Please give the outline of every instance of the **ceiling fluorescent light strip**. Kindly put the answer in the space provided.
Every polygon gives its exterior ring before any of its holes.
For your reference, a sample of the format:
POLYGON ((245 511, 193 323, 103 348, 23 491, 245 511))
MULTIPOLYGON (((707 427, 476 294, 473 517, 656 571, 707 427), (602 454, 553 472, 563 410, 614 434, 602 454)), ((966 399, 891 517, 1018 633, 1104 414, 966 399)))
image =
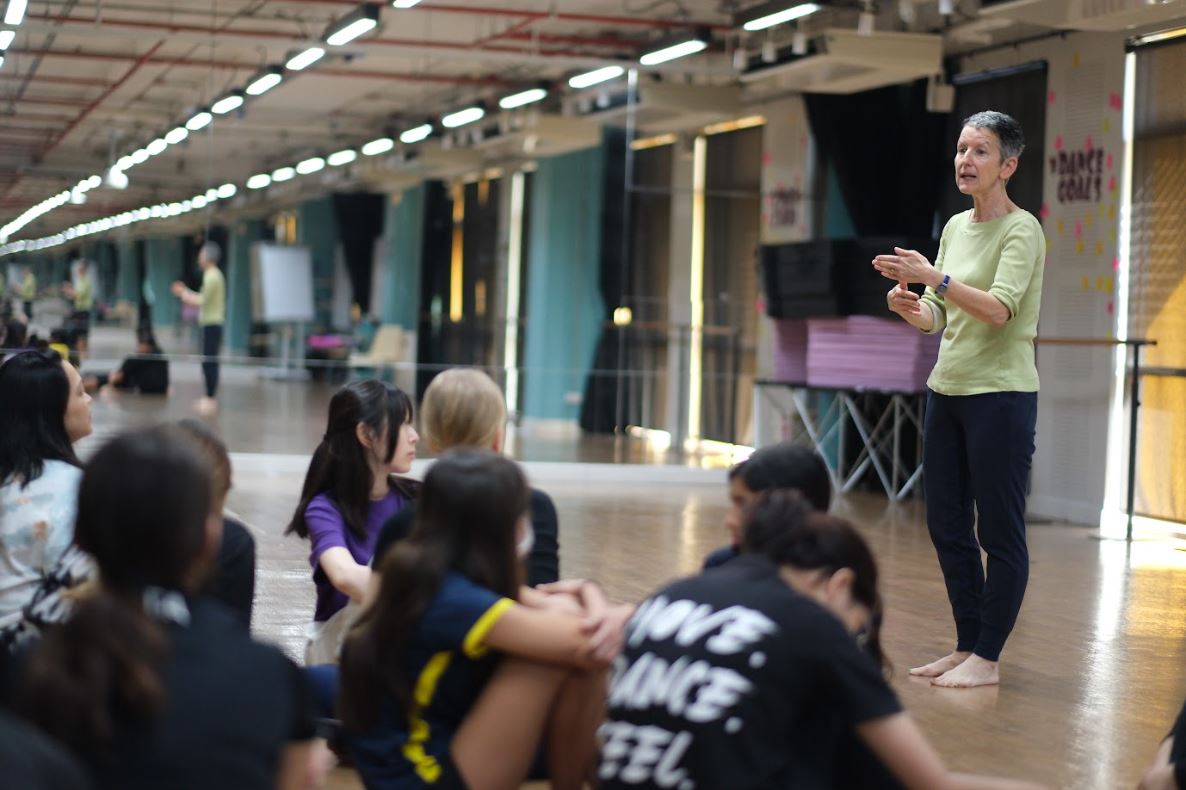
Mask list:
POLYGON ((581 89, 593 86, 622 76, 625 72, 624 67, 616 65, 602 67, 592 71, 576 75, 569 79, 568 84, 575 89, 581 89))
POLYGON ((774 10, 743 23, 743 30, 750 32, 756 32, 805 17, 822 9, 818 3, 805 2, 807 3, 795 3, 780 10, 774 10))

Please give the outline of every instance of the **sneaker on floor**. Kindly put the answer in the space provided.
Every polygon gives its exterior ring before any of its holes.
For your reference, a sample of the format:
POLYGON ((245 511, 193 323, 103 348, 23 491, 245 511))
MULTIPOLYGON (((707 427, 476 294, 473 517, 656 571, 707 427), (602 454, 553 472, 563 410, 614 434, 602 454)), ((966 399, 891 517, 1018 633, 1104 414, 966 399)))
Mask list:
POLYGON ((218 409, 218 403, 214 398, 204 397, 197 400, 194 405, 199 414, 208 416, 217 413, 218 409))

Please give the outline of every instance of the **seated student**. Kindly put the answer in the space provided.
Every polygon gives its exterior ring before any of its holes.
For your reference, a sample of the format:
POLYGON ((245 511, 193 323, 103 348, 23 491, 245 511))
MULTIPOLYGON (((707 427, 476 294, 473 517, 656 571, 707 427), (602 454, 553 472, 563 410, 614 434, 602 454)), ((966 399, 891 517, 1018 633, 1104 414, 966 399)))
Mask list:
POLYGON ((61 359, 70 363, 78 367, 78 360, 76 355, 72 354, 67 333, 61 329, 55 329, 50 331, 50 337, 48 343, 48 348, 58 354, 61 359))
POLYGON ((701 788, 850 787, 833 782, 832 769, 845 733, 853 728, 905 788, 1024 788, 1029 784, 951 774, 900 704, 871 654, 880 655, 879 632, 871 616, 880 606, 876 563, 861 536, 844 521, 811 511, 798 492, 774 490, 761 495, 747 511, 742 530, 741 556, 721 566, 669 585, 641 604, 626 627, 625 648, 614 664, 599 772, 602 788, 657 788, 682 784, 701 788))
POLYGON ((184 433, 206 460, 211 471, 215 502, 213 512, 222 519, 222 536, 217 557, 209 575, 200 589, 201 593, 227 606, 250 633, 254 599, 256 564, 256 543, 246 526, 234 519, 223 515, 231 485, 231 464, 226 445, 206 423, 194 418, 187 418, 177 423, 177 428, 184 433))
POLYGON ((88 376, 86 380, 87 390, 93 392, 108 385, 117 389, 135 391, 147 395, 167 395, 169 384, 169 362, 164 358, 151 329, 142 329, 137 332, 137 343, 136 354, 125 358, 119 370, 110 373, 88 376))
POLYGON ((304 788, 314 730, 311 702, 301 672, 279 649, 252 641, 224 608, 195 595, 218 549, 222 519, 212 514, 213 492, 207 464, 175 427, 136 431, 115 438, 100 449, 86 467, 79 491, 76 542, 98 563, 101 583, 78 605, 69 621, 48 632, 29 654, 17 686, 15 710, 80 757, 100 789, 304 788))
POLYGON ((412 424, 412 402, 403 391, 373 379, 351 382, 339 389, 330 401, 327 429, 310 462, 299 502, 286 531, 310 540, 310 560, 316 592, 316 605, 306 653, 308 665, 335 662, 342 639, 368 589, 375 546, 381 526, 415 497, 416 481, 392 476, 409 472, 419 438, 412 424))
MULTIPOLYGON (((433 378, 426 390, 421 405, 421 425, 430 448, 436 455, 452 449, 477 449, 501 452, 504 444, 506 423, 506 404, 501 390, 488 375, 475 369, 454 368, 442 372, 433 378)), ((526 564, 528 586, 532 587, 557 581, 559 577, 558 520, 555 506, 548 494, 533 488, 531 492, 530 519, 533 546, 526 564)), ((409 533, 414 515, 414 506, 402 510, 385 525, 376 545, 376 568, 387 549, 397 540, 409 533)))
POLYGON ((1186 787, 1186 704, 1179 713, 1171 731, 1160 745, 1153 762, 1144 773, 1137 790, 1181 790, 1186 787))
MULTIPOLYGON (((52 352, 24 351, 0 363, 0 650, 10 650, 27 637, 26 609, 34 602, 45 585, 57 583, 63 561, 69 566, 76 514, 76 494, 82 474, 73 444, 92 433, 90 398, 84 391, 76 369, 52 352)), ((74 584, 69 578, 61 583, 74 584)))
POLYGON ((549 775, 555 789, 579 788, 590 774, 596 751, 594 733, 603 713, 605 668, 620 644, 621 627, 599 639, 589 631, 587 615, 597 621, 606 611, 595 584, 582 584, 579 602, 564 595, 549 595, 523 586, 523 561, 529 550, 528 527, 529 488, 515 463, 489 452, 455 451, 442 456, 427 473, 420 495, 413 534, 397 543, 383 559, 377 595, 352 628, 342 651, 340 709, 354 760, 368 790, 415 788, 515 788, 526 778, 542 742, 547 742, 549 775))
POLYGON ((28 327, 26 323, 19 320, 14 319, 7 322, 4 335, 3 349, 16 351, 27 349, 28 337, 28 327))
POLYGON ((23 790, 88 790, 92 785, 86 771, 76 759, 59 745, 39 731, 0 709, 0 767, 6 786, 23 790))
POLYGON ((731 540, 730 545, 712 552, 704 562, 704 569, 718 566, 738 556, 741 539, 741 521, 744 510, 761 492, 774 489, 797 489, 815 511, 826 512, 831 505, 832 487, 828 468, 819 453, 805 446, 787 441, 758 449, 747 459, 732 467, 728 474, 730 508, 725 521, 731 540))

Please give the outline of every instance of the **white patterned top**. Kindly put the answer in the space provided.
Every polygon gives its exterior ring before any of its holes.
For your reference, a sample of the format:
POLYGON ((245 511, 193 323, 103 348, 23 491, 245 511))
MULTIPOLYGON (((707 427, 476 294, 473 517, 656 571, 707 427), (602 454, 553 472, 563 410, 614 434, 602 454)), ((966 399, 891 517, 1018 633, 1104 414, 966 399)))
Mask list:
POLYGON ((23 488, 19 481, 11 481, 0 487, 0 630, 11 627, 20 621, 24 607, 30 603, 40 585, 55 567, 73 541, 79 486, 82 474, 81 469, 61 461, 52 460, 45 463, 43 473, 23 488))

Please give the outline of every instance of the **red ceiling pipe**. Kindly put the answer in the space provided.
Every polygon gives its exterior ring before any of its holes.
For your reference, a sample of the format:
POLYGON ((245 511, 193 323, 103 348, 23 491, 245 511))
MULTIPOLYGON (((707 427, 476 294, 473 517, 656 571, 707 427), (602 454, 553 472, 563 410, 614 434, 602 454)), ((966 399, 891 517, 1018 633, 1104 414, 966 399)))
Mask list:
POLYGON ((36 120, 37 121, 60 122, 65 122, 69 120, 68 116, 61 115, 22 112, 18 113, 14 112, 10 113, 0 113, 0 119, 18 119, 24 121, 36 120))
POLYGON ((53 106, 74 107, 84 107, 89 104, 89 100, 84 98, 80 99, 59 97, 25 96, 9 100, 19 103, 37 104, 53 106))
MULTIPOLYGON (((141 67, 150 60, 166 41, 162 39, 137 58, 134 64, 126 71, 122 77, 112 84, 97 97, 85 106, 83 110, 71 120, 63 130, 52 138, 35 157, 41 160, 55 148, 74 129, 117 89, 125 83, 141 67)), ((19 180, 4 193, 7 198, 20 182, 19 180)))
MULTIPOLYGON (((561 21, 603 24, 610 26, 630 26, 669 29, 675 28, 704 27, 724 31, 732 29, 728 24, 710 23, 664 18, 654 18, 559 12, 555 13, 489 6, 474 7, 439 4, 434 2, 400 12, 406 14, 417 12, 433 12, 485 16, 515 17, 520 18, 528 17, 540 20, 551 19, 561 21)), ((358 6, 357 0, 282 0, 282 2, 327 5, 358 6)))
POLYGON ((0 126, 0 138, 9 135, 28 135, 41 136, 53 134, 59 131, 59 127, 31 127, 9 126, 0 126))
POLYGON ((100 79, 58 76, 36 73, 31 76, 14 74, 0 74, 0 81, 23 81, 28 78, 35 82, 50 84, 89 87, 107 87, 111 84, 109 80, 100 79))
POLYGON ((116 82, 111 84, 97 97, 63 129, 61 133, 51 140, 44 150, 43 155, 48 154, 76 127, 116 90, 127 82, 140 68, 151 60, 153 56, 164 44, 166 40, 162 39, 137 58, 135 62, 116 82))
MULTIPOLYGON (((115 28, 122 27, 168 33, 182 32, 213 36, 219 35, 271 39, 302 43, 309 42, 307 38, 273 30, 255 30, 216 28, 197 25, 113 18, 109 18, 106 23, 115 28)), ((355 43, 359 45, 380 45, 410 47, 433 47, 464 50, 479 47, 494 52, 570 56, 583 54, 561 49, 544 49, 534 50, 518 47, 486 46, 484 41, 465 43, 428 41, 421 39, 369 38, 355 43)), ((58 23, 73 23, 93 26, 92 20, 57 16, 46 16, 30 15, 29 19, 58 23)), ((604 40, 583 41, 580 37, 570 36, 565 43, 601 47, 607 46, 604 40)), ((637 47, 637 43, 628 42, 624 45, 632 50, 637 47)), ((529 18, 519 24, 529 24, 537 20, 529 18)), ((491 41, 501 36, 495 35, 485 41, 491 41)), ((616 42, 614 46, 620 46, 623 42, 616 42)))
MULTIPOLYGON (((305 73, 324 76, 379 79, 398 81, 427 82, 467 85, 492 85, 501 86, 521 84, 522 81, 510 81, 495 77, 475 77, 432 75, 414 73, 367 71, 347 69, 332 69, 318 68, 305 73)), ((164 57, 153 57, 151 63, 158 65, 250 71, 254 72, 260 67, 257 63, 247 64, 225 61, 164 57)), ((51 51, 39 53, 48 58, 95 60, 122 62, 136 60, 134 55, 115 53, 60 51, 51 51)), ((24 54, 34 54, 26 50, 24 54)))

